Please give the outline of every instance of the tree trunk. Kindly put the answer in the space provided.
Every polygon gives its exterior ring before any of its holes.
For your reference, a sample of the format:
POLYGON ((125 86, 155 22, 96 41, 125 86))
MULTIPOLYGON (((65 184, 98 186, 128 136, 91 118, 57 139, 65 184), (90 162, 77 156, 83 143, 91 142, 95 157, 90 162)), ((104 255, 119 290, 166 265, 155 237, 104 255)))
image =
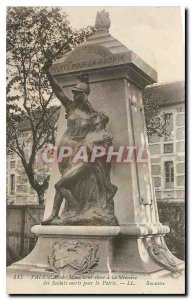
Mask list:
POLYGON ((49 177, 51 176, 46 176, 48 177, 44 180, 43 184, 39 184, 37 180, 35 180, 34 176, 34 172, 33 165, 29 165, 31 166, 26 169, 26 173, 28 177, 30 183, 32 187, 36 192, 38 196, 39 204, 39 205, 43 205, 44 203, 44 199, 45 191, 46 191, 48 187, 49 177))
POLYGON ((39 205, 43 205, 44 203, 44 197, 45 191, 43 190, 37 190, 39 191, 36 190, 38 196, 39 204, 39 205))

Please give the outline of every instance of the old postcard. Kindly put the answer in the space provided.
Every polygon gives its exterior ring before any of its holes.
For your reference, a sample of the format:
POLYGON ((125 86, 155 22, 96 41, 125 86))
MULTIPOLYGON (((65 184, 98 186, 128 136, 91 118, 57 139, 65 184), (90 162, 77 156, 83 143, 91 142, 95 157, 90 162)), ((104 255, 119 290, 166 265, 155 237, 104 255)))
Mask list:
POLYGON ((184 30, 180 7, 20 7, 7 7, 7 195, 7 294, 185 294, 184 253, 185 153, 185 95, 184 72, 184 30))

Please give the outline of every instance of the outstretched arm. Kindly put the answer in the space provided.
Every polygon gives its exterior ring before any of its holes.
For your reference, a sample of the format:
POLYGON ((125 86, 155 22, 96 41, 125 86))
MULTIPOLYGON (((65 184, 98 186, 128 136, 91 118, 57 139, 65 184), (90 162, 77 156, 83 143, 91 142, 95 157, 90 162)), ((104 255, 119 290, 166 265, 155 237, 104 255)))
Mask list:
POLYGON ((66 108, 71 101, 71 100, 68 99, 64 93, 64 92, 61 86, 60 85, 51 74, 49 70, 49 69, 51 65, 47 63, 44 68, 46 74, 53 91, 56 96, 61 102, 64 106, 66 108))

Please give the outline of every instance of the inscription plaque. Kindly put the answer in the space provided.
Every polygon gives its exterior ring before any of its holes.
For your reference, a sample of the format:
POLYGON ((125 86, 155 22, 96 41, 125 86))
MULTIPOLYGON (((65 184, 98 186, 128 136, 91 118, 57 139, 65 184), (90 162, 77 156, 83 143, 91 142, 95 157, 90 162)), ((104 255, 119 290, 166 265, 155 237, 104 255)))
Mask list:
POLYGON ((59 63, 55 64, 51 67, 51 73, 54 74, 69 72, 69 71, 84 70, 91 69, 104 66, 108 66, 117 65, 121 64, 128 63, 130 58, 130 51, 125 53, 115 54, 113 54, 107 49, 102 46, 98 45, 87 45, 89 46, 84 46, 78 47, 77 51, 73 50, 69 55, 69 56, 65 58, 64 62, 59 63))

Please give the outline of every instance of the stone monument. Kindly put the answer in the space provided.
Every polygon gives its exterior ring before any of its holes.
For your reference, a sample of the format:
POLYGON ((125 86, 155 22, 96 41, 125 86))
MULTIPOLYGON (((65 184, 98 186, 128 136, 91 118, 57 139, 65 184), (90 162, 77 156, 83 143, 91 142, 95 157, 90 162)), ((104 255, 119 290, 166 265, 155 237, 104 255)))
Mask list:
MULTIPOLYGON (((146 159, 129 163, 108 162, 106 157, 100 157, 98 153, 96 161, 72 161, 73 153, 67 158, 54 165, 52 170, 44 216, 42 223, 33 227, 32 232, 36 234, 38 238, 37 244, 31 253, 25 258, 9 267, 9 272, 15 272, 19 270, 49 274, 55 273, 61 278, 76 278, 85 274, 114 273, 134 274, 141 277, 155 274, 159 277, 179 273, 183 268, 183 262, 174 257, 167 248, 164 239, 165 234, 169 232, 169 228, 161 224, 159 220, 156 200, 152 181, 149 155, 146 159)), ((47 75, 55 93, 63 105, 60 112, 57 137, 57 146, 71 146, 75 149, 82 146, 88 148, 91 155, 93 150, 92 145, 104 147, 118 160, 120 153, 115 151, 121 146, 148 149, 148 144, 146 131, 142 98, 142 90, 148 85, 157 81, 157 73, 132 51, 128 49, 109 33, 110 21, 108 13, 104 11, 97 14, 95 25, 96 31, 94 35, 72 51, 53 63, 50 69, 46 68, 47 75)))

